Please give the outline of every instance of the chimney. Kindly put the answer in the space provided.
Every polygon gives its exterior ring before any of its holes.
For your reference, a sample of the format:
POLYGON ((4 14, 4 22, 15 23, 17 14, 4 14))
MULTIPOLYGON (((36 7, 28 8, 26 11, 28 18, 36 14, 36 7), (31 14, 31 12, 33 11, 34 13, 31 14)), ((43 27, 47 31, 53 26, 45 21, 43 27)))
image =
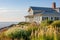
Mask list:
POLYGON ((55 9, 56 9, 56 3, 54 1, 52 4, 52 8, 55 9))

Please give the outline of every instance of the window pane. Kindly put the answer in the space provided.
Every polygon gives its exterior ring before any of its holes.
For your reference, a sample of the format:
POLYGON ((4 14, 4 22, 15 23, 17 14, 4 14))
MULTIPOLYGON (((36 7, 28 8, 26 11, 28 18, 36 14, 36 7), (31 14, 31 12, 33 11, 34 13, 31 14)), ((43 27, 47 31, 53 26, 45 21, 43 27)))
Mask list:
POLYGON ((42 17, 42 20, 48 20, 48 17, 42 17))
POLYGON ((55 17, 55 20, 59 20, 59 17, 55 17))
POLYGON ((51 17, 51 20, 53 20, 53 17, 51 17))

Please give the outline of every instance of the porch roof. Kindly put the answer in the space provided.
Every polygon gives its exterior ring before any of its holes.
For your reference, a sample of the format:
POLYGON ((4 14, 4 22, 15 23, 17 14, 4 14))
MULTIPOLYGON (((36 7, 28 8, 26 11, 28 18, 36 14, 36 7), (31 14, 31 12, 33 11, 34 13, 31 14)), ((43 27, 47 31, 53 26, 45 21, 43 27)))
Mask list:
POLYGON ((27 17, 34 17, 34 15, 26 15, 28 16, 24 16, 27 17))

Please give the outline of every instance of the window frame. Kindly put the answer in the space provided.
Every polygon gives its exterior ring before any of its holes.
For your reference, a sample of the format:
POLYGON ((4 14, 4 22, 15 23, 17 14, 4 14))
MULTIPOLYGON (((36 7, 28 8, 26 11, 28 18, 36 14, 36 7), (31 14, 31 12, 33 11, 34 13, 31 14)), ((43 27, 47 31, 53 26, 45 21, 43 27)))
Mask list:
POLYGON ((42 20, 48 20, 48 17, 42 17, 42 20))
POLYGON ((59 20, 59 17, 54 17, 54 20, 59 20))

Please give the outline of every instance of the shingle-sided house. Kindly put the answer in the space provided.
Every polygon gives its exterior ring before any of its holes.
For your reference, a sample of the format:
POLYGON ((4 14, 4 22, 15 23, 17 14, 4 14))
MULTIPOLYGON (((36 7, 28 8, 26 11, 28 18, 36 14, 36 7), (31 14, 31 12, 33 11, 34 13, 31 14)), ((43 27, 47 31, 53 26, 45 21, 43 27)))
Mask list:
POLYGON ((52 8, 42 7, 30 7, 28 11, 29 15, 25 16, 25 21, 28 22, 34 22, 41 23, 41 21, 49 19, 50 20, 60 20, 60 8, 56 8, 56 3, 55 2, 52 4, 52 8))

